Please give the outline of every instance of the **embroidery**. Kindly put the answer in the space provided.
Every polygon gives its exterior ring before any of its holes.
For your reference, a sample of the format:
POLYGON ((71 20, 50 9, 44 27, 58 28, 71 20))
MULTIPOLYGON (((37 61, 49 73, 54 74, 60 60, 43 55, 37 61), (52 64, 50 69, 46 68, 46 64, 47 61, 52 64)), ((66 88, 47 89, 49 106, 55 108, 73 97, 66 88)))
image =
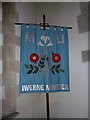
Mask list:
POLYGON ((39 55, 35 53, 34 53, 32 54, 31 54, 29 58, 31 62, 35 63, 38 62, 39 58, 39 55))
POLYGON ((53 54, 52 57, 53 62, 57 62, 56 63, 60 62, 61 58, 62 57, 58 54, 53 54))
POLYGON ((53 85, 46 85, 46 90, 50 91, 51 89, 51 91, 54 90, 59 90, 57 89, 62 90, 68 90, 69 89, 69 85, 67 84, 57 84, 53 85))
POLYGON ((27 74, 35 73, 39 72, 43 72, 42 69, 44 68, 45 64, 45 60, 49 61, 48 60, 48 57, 46 55, 41 57, 39 57, 39 55, 35 53, 32 53, 29 58, 30 61, 34 63, 33 65, 31 64, 29 65, 25 64, 25 66, 28 70, 27 74), (40 58, 40 59, 39 60, 39 58, 40 58))
POLYGON ((59 40, 58 39, 58 34, 56 35, 56 39, 59 45, 60 44, 64 44, 64 34, 61 35, 61 38, 63 39, 59 40))
POLYGON ((29 40, 28 39, 28 35, 29 36, 28 32, 26 32, 25 37, 25 41, 29 40))
POLYGON ((34 39, 34 33, 32 32, 29 34, 27 31, 25 35, 25 39, 26 43, 27 41, 31 42, 30 41, 34 42, 35 37, 34 39))
POLYGON ((46 45, 47 47, 52 46, 53 46, 53 43, 51 41, 49 36, 45 35, 43 37, 42 35, 40 39, 42 39, 36 44, 42 46, 46 45))
POLYGON ((59 61, 60 63, 61 57, 59 54, 55 53, 52 54, 52 61, 55 63, 59 63, 59 64, 55 64, 51 66, 47 66, 46 62, 48 62, 49 58, 49 57, 45 55, 40 57, 39 56, 37 53, 33 53, 29 56, 29 60, 34 64, 28 64, 30 65, 25 64, 25 67, 28 69, 27 74, 35 73, 40 72, 44 73, 44 69, 47 73, 48 70, 50 70, 54 76, 56 72, 57 73, 64 72, 64 70, 62 69, 60 69, 60 65, 59 61))

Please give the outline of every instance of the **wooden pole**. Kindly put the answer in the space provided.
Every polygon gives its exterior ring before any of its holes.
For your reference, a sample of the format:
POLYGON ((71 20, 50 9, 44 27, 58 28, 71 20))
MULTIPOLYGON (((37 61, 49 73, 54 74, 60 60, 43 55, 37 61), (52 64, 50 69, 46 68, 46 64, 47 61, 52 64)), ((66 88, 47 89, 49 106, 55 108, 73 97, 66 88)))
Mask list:
POLYGON ((50 114, 49 101, 49 93, 46 93, 46 101, 47 113, 47 120, 50 120, 50 114))
MULTIPOLYGON (((49 93, 46 93, 46 103, 47 115, 47 120, 50 120, 50 114, 49 101, 49 93)), ((43 15, 43 28, 45 31, 45 25, 46 27, 45 20, 45 15, 43 15)))

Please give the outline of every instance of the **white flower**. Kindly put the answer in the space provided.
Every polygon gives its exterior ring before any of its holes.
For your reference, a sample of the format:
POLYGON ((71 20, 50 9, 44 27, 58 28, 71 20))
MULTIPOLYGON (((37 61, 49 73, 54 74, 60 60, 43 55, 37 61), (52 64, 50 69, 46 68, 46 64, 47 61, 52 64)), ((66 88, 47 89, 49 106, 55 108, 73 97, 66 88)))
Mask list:
POLYGON ((37 44, 37 45, 44 46, 40 40, 37 44))
POLYGON ((50 41, 50 37, 45 35, 43 36, 41 36, 41 40, 37 43, 37 45, 44 46, 44 42, 47 46, 48 47, 49 46, 53 46, 52 42, 50 41))
POLYGON ((52 42, 50 40, 47 46, 53 46, 52 42))
POLYGON ((41 41, 42 39, 45 43, 50 40, 50 37, 45 35, 43 36, 41 36, 41 41))

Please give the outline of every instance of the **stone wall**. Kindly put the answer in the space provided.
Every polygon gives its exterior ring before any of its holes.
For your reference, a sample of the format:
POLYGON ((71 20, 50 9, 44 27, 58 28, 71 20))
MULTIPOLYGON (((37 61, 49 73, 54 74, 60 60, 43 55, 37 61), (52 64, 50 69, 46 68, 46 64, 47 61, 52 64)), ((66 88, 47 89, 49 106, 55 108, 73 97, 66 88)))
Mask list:
POLYGON ((16 41, 15 30, 15 26, 14 24, 17 20, 18 22, 18 14, 15 9, 15 3, 7 2, 3 3, 2 2, 3 13, 2 11, 3 15, 2 24, 3 40, 2 55, 3 65, 2 80, 2 84, 4 88, 5 93, 5 97, 2 101, 2 113, 3 117, 7 115, 9 115, 15 112, 16 112, 16 98, 17 94, 15 93, 17 93, 16 78, 16 73, 18 66, 17 61, 15 59, 15 49, 16 41))

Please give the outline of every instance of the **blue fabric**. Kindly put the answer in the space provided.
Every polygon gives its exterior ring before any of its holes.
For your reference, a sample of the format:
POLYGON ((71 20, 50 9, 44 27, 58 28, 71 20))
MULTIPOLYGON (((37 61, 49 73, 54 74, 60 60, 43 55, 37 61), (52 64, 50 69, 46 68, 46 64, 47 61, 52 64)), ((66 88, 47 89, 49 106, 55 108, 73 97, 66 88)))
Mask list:
POLYGON ((30 24, 28 27, 26 24, 22 24, 21 29, 21 42, 20 61, 20 93, 24 93, 43 92, 65 92, 70 91, 69 74, 69 57, 68 38, 68 31, 67 27, 65 27, 62 29, 61 27, 57 27, 55 30, 54 26, 49 26, 51 27, 47 30, 43 30, 40 25, 36 25, 36 26, 30 24))

